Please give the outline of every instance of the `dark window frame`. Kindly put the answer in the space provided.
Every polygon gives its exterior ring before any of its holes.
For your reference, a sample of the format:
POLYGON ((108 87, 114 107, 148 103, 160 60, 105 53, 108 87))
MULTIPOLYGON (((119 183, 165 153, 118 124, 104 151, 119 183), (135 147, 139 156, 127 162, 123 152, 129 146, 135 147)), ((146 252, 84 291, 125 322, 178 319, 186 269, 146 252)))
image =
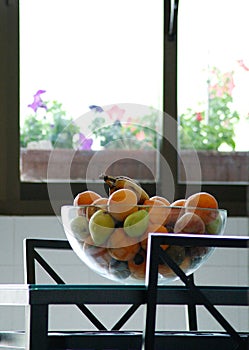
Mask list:
MULTIPOLYGON (((59 195, 55 201, 56 205, 52 207, 50 202, 46 183, 20 183, 19 172, 19 105, 19 13, 18 1, 0 0, 0 47, 2 54, 0 58, 0 148, 0 184, 0 214, 5 215, 50 215, 59 214, 60 206, 68 203, 68 199, 63 198, 63 183, 54 183, 55 192, 59 195)), ((168 36, 170 0, 165 0, 165 28, 164 51, 164 83, 164 106, 164 110, 177 120, 177 46, 176 35, 168 36)), ((200 190, 212 193, 218 198, 220 208, 227 208, 229 216, 248 216, 249 206, 249 184, 203 184, 200 190)), ((161 146, 161 154, 167 160, 174 178, 177 179, 177 151, 168 140, 173 138, 173 143, 177 145, 177 130, 166 128, 166 121, 164 121, 164 136, 161 146)), ((162 171, 158 185, 147 183, 143 185, 151 196, 156 190, 167 197, 168 192, 167 185, 167 175, 162 171)), ((181 198, 185 196, 187 185, 175 183, 175 198, 181 198)), ((86 189, 86 183, 71 183, 73 196, 86 189)), ((103 182, 94 184, 96 191, 101 192, 103 188, 103 182)), ((193 184, 191 189, 194 193, 199 186, 193 184)), ((176 21, 173 29, 176 30, 176 21)))

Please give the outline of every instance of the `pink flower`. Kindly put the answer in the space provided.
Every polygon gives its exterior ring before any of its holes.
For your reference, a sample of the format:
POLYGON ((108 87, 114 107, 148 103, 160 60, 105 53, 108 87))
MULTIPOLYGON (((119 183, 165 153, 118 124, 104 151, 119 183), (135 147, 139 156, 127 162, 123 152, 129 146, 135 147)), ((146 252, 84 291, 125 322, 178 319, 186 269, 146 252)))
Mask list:
POLYGON ((211 83, 209 86, 210 97, 212 98, 219 97, 223 97, 224 94, 232 95, 232 92, 235 86, 233 76, 234 72, 227 72, 223 73, 223 74, 216 69, 217 70, 213 69, 215 70, 212 70, 213 77, 211 79, 211 83))
POLYGON ((129 126, 129 125, 133 124, 133 120, 132 117, 128 117, 126 124, 129 126))
POLYGON ((232 94, 232 90, 233 90, 235 86, 233 78, 233 73, 229 72, 228 72, 223 75, 224 86, 224 90, 230 95, 232 94))
POLYGON ((237 61, 241 68, 242 67, 244 70, 249 71, 249 67, 247 67, 242 59, 241 59, 237 61))
POLYGON ((215 97, 215 96, 219 97, 223 97, 222 96, 225 91, 224 87, 219 85, 220 84, 216 84, 212 86, 211 85, 209 89, 211 97, 215 97))
POLYGON ((201 112, 197 112, 196 115, 196 120, 200 122, 201 121, 203 120, 202 113, 201 112))
POLYGON ((120 108, 116 105, 115 105, 110 109, 106 111, 106 112, 109 116, 111 120, 115 121, 116 120, 120 120, 122 119, 125 112, 125 110, 120 108))
POLYGON ((136 139, 140 141, 144 140, 146 136, 145 135, 144 131, 141 131, 136 134, 136 139))

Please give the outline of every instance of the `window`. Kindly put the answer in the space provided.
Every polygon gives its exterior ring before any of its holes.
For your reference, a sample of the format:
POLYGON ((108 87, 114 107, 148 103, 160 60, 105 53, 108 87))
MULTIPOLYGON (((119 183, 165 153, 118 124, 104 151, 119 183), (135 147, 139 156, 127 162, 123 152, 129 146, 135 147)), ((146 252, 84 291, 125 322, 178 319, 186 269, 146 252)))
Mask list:
MULTIPOLYGON (((246 13, 249 8, 247 0, 237 0, 235 9, 233 1, 205 1, 189 0, 180 3, 178 17, 178 113, 180 121, 180 140, 181 156, 188 168, 188 181, 198 181, 198 174, 204 184, 209 182, 249 183, 249 141, 246 133, 249 128, 249 107, 247 95, 247 89, 249 82, 249 47, 245 45, 249 28, 246 13), (193 146, 197 153, 201 167, 201 174, 196 173, 193 167, 193 146)), ((180 172, 180 181, 184 177, 180 172)))
MULTIPOLYGON (((70 0, 20 1, 20 106, 21 140, 21 180, 25 182, 32 181, 70 180, 79 181, 97 181, 100 173, 110 165, 113 171, 118 165, 112 166, 112 159, 124 159, 119 166, 124 165, 125 157, 132 157, 131 163, 135 164, 137 157, 141 167, 133 166, 133 172, 130 176, 145 181, 154 179, 143 167, 143 163, 149 155, 151 160, 148 164, 156 174, 156 151, 157 143, 156 130, 160 132, 160 118, 156 110, 162 110, 163 34, 163 1, 140 0, 121 3, 114 0, 94 0, 88 1, 74 0, 73 5, 70 0), (99 105, 93 108, 89 111, 89 105, 99 105), (43 41, 44 45, 38 44, 37 39, 43 41), (49 158, 49 171, 47 175, 47 163, 49 158), (147 152, 139 152, 139 150, 152 150, 147 152), (60 17, 56 16, 60 7, 60 17), (30 103, 35 92, 34 102, 30 103), (40 16, 33 16, 37 12, 40 16), (145 158, 142 153, 147 153, 145 158)), ((126 172, 120 168, 119 173, 126 172)))
MULTIPOLYGON (((86 183, 70 183, 70 188, 65 186, 64 181, 51 183, 49 190, 46 183, 38 182, 21 182, 19 170, 19 124, 18 120, 19 102, 19 47, 18 43, 19 35, 19 25, 18 21, 19 11, 17 1, 1 1, 0 3, 0 19, 1 27, 0 34, 1 54, 0 74, 5 79, 1 79, 0 98, 0 110, 1 116, 0 141, 1 151, 0 159, 1 165, 0 180, 3 185, 0 190, 0 205, 2 214, 26 214, 35 215, 52 214, 59 211, 62 204, 68 203, 72 195, 86 189, 86 183), (52 189, 54 200, 53 207, 49 199, 49 193, 52 189)), ((162 156, 160 160, 160 174, 158 183, 145 182, 143 185, 148 192, 152 194, 156 192, 171 198, 179 198, 185 196, 189 192, 201 189, 215 194, 219 200, 221 207, 228 209, 229 215, 247 216, 247 203, 248 199, 247 184, 203 184, 178 182, 178 172, 177 165, 178 161, 177 138, 177 43, 173 34, 168 35, 169 24, 172 24, 170 16, 170 1, 165 0, 165 7, 164 30, 165 34, 164 45, 164 110, 173 118, 165 116, 163 124, 163 137, 160 147, 162 156)), ((102 183, 94 182, 91 187, 99 192, 103 187, 102 183)), ((176 30, 176 21, 174 21, 173 30, 176 30)), ((100 100, 92 103, 101 104, 100 100)))

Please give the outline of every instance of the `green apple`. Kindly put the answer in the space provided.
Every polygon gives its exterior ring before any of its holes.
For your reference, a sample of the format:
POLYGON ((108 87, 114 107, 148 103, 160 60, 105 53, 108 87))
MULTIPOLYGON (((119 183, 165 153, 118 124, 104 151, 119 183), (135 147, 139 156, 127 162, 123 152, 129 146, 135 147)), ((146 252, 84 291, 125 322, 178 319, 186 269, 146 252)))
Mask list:
POLYGON ((148 226, 149 220, 149 215, 147 211, 143 209, 133 213, 126 217, 125 221, 124 222, 124 230, 128 236, 133 237, 138 237, 142 235, 146 230, 148 226))
POLYGON ((89 227, 88 229, 89 224, 87 218, 84 216, 78 216, 74 218, 73 218, 70 223, 70 228, 72 233, 76 239, 83 240, 89 235, 89 227))
POLYGON ((115 226, 115 223, 112 217, 109 213, 104 210, 97 210, 91 217, 89 223, 89 229, 93 242, 98 246, 103 245, 103 244, 108 238, 114 230, 115 226))
POLYGON ((206 230, 208 234, 219 234, 221 232, 222 224, 222 220, 220 215, 218 215, 216 219, 211 222, 207 224, 206 225, 206 230))

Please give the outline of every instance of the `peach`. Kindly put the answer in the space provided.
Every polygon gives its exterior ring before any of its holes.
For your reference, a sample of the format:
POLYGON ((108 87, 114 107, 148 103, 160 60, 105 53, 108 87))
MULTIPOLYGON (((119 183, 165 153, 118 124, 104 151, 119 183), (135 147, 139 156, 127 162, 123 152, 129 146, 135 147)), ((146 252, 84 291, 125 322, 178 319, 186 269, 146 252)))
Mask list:
MULTIPOLYGON (((178 265, 180 265, 184 260, 186 255, 185 250, 185 248, 180 246, 170 246, 167 250, 166 248, 166 252, 173 261, 178 265)), ((159 273, 163 275, 165 277, 171 277, 175 275, 175 274, 170 267, 166 264, 163 263, 159 265, 159 273)))
POLYGON ((203 234, 205 231, 205 225, 202 219, 196 214, 195 213, 187 212, 178 219, 175 224, 174 228, 174 232, 179 233, 196 233, 203 234))
POLYGON ((207 224, 215 220, 218 214, 218 210, 214 209, 218 209, 218 203, 215 197, 209 193, 205 192, 199 192, 194 194, 187 198, 185 205, 188 211, 191 211, 197 214, 201 217, 205 224, 207 224), (208 210, 209 208, 214 210, 212 210, 208 210), (205 209, 200 209, 200 208, 204 208, 205 209))
POLYGON ((89 238, 88 240, 89 244, 85 242, 83 246, 83 251, 91 263, 94 269, 95 268, 96 270, 96 264, 98 269, 103 270, 108 270, 111 259, 111 257, 109 254, 107 249, 103 247, 98 247, 94 245, 93 241, 91 242, 89 238))
POLYGON ((121 261, 127 261, 133 259, 136 254, 139 250, 140 246, 136 239, 131 237, 127 236, 123 229, 124 228, 116 228, 109 239, 108 244, 108 251, 111 256, 115 259, 121 261))
MULTIPOLYGON (((159 273, 165 277, 169 278, 170 277, 175 277, 176 275, 173 271, 173 270, 169 268, 169 266, 164 264, 160 264, 159 267, 159 273)), ((179 265, 180 268, 184 271, 186 271, 190 266, 191 265, 191 261, 190 257, 185 257, 185 259, 179 265)))
POLYGON ((97 210, 105 208, 106 210, 106 206, 107 204, 108 198, 102 197, 100 197, 93 201, 91 205, 89 205, 86 209, 86 216, 89 221, 91 217, 97 210))
POLYGON ((150 200, 145 200, 144 203, 145 206, 148 206, 149 218, 151 222, 160 225, 164 225, 164 224, 166 221, 169 214, 170 210, 161 200, 155 199, 148 199, 150 200))
POLYGON ((124 221, 128 215, 138 210, 137 203, 137 197, 134 191, 127 189, 123 188, 125 189, 119 189, 114 192, 109 196, 107 204, 109 213, 118 221, 124 221))
POLYGON ((173 226, 174 228, 175 223, 179 217, 185 213, 185 209, 184 207, 186 200, 184 199, 179 199, 170 204, 170 208, 171 207, 165 223, 172 231, 173 226))
POLYGON ((140 250, 133 259, 132 259, 128 261, 128 266, 131 273, 131 276, 136 279, 143 279, 145 278, 146 270, 146 253, 142 250, 140 250))

